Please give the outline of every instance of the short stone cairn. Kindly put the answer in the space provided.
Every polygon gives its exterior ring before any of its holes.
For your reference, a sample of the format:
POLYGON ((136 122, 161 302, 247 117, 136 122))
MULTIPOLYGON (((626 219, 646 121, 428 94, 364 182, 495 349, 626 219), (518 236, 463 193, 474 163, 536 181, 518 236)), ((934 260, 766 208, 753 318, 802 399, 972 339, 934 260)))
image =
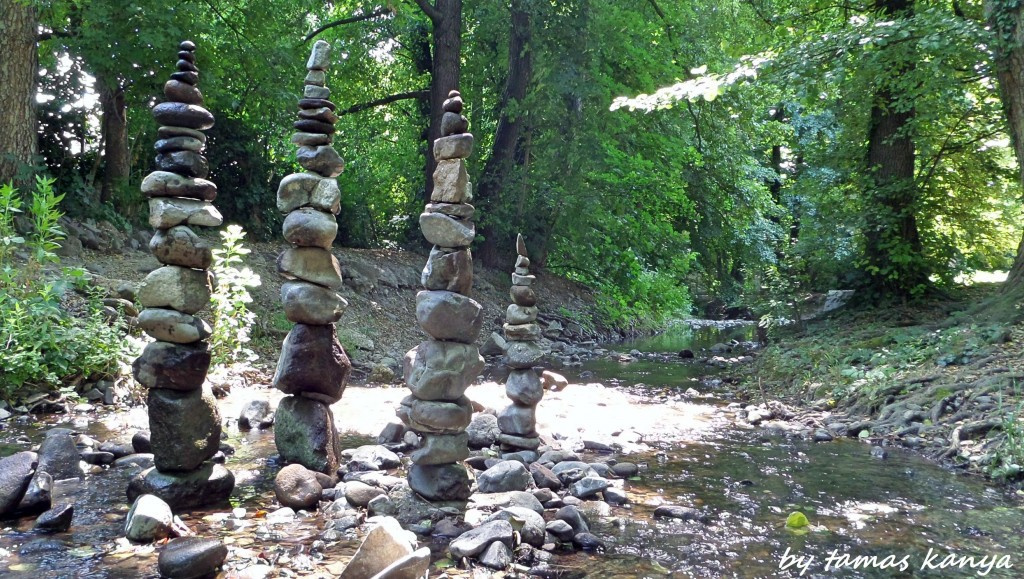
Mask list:
POLYGON ((535 278, 529 271, 530 264, 523 236, 517 235, 517 255, 510 294, 513 303, 508 307, 503 328, 507 341, 505 362, 511 369, 506 382, 506 394, 513 402, 498 414, 499 440, 504 450, 535 450, 541 445, 536 429, 536 407, 543 397, 544 390, 540 377, 533 368, 544 353, 538 344, 542 332, 536 321, 538 316, 537 297, 532 287, 535 278))
POLYGON ((308 61, 303 96, 298 102, 299 111, 292 142, 298 145, 297 161, 307 171, 286 176, 280 184, 277 195, 277 209, 286 215, 283 227, 284 238, 290 245, 278 257, 277 270, 287 280, 281 287, 281 297, 287 319, 295 324, 284 341, 273 382, 274 386, 289 395, 280 402, 275 416, 275 442, 282 459, 333 476, 339 465, 340 448, 334 418, 329 406, 341 399, 352 365, 337 337, 335 325, 349 304, 337 293, 343 284, 340 264, 330 250, 338 229, 336 216, 340 210, 340 192, 335 178, 343 171, 344 162, 331 145, 334 126, 338 119, 326 83, 326 70, 330 61, 331 44, 321 40, 316 42, 308 61))
POLYGON ((443 105, 442 134, 432 145, 437 167, 433 175, 434 185, 431 199, 419 219, 423 235, 433 246, 421 277, 424 290, 417 294, 416 316, 419 325, 430 337, 405 355, 403 379, 413 394, 402 401, 397 414, 408 427, 422 437, 420 448, 412 453, 409 474, 410 488, 429 501, 464 501, 470 497, 470 482, 466 469, 460 462, 469 457, 467 427, 471 421, 473 408, 465 392, 483 369, 484 362, 474 343, 482 327, 483 317, 482 306, 470 297, 472 286, 472 258, 469 247, 475 236, 471 188, 464 160, 471 154, 474 140, 468 129, 468 120, 462 114, 463 102, 459 92, 452 90, 443 105))
POLYGON ((128 497, 131 501, 141 494, 155 494, 176 509, 192 508, 225 500, 234 488, 234 477, 226 468, 209 460, 219 451, 221 423, 216 401, 204 384, 211 361, 207 340, 211 334, 210 324, 195 315, 209 304, 214 280, 209 270, 213 260, 211 246, 191 230, 190 226, 218 227, 223 218, 212 203, 217 194, 217 186, 204 178, 208 175, 207 159, 202 155, 207 137, 202 131, 214 126, 214 116, 202 106, 204 100, 198 87, 199 71, 195 64, 195 43, 186 40, 179 45, 177 70, 163 87, 167 101, 156 105, 151 112, 159 123, 155 170, 142 181, 141 190, 149 198, 150 224, 156 231, 149 248, 163 266, 150 273, 141 284, 137 297, 145 309, 139 316, 139 326, 154 339, 132 366, 136 380, 149 389, 148 406, 154 465, 129 482, 128 497))

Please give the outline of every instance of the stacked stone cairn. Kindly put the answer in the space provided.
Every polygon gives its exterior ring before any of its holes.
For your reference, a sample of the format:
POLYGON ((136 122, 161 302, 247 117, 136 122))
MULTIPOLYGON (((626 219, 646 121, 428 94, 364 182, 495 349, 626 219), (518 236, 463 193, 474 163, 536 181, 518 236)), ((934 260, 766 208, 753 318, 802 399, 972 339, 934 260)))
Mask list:
POLYGON ((508 307, 503 328, 507 341, 505 362, 511 369, 506 382, 506 394, 513 402, 498 414, 499 441, 505 450, 535 450, 541 445, 536 430, 536 407, 543 397, 544 390, 540 377, 533 367, 540 359, 543 353, 538 344, 542 333, 537 321, 538 313, 536 293, 531 286, 535 279, 529 272, 530 261, 528 257, 524 239, 520 233, 517 238, 517 255, 510 294, 513 303, 508 307))
POLYGON ((306 171, 286 176, 279 185, 276 207, 286 215, 283 227, 284 238, 290 245, 278 257, 277 270, 287 281, 281 287, 281 297, 287 319, 295 324, 285 339, 273 381, 274 386, 289 395, 280 402, 275 419, 275 441, 282 460, 333 476, 339 465, 340 448, 331 405, 341 399, 352 365, 337 337, 335 326, 348 304, 337 292, 343 284, 340 264, 330 250, 338 229, 336 216, 340 210, 340 192, 335 178, 343 171, 344 162, 331 145, 334 126, 338 119, 326 83, 326 70, 330 61, 331 44, 321 40, 316 42, 307 64, 307 73, 292 142, 298 145, 297 160, 306 171))
POLYGON ((444 103, 440 137, 434 141, 433 150, 437 165, 431 199, 419 219, 423 235, 433 246, 421 277, 424 290, 417 294, 416 317, 429 338, 410 351, 404 360, 404 379, 412 394, 402 401, 397 414, 408 427, 422 437, 420 448, 412 453, 409 474, 410 487, 426 499, 433 502, 464 501, 470 497, 470 482, 466 469, 460 462, 469 457, 468 436, 465 431, 471 420, 473 408, 465 392, 483 369, 484 362, 474 343, 482 327, 483 307, 470 297, 472 286, 472 258, 469 247, 475 236, 471 188, 464 161, 472 152, 474 138, 468 131, 468 120, 462 114, 463 102, 459 92, 452 90, 444 103))
POLYGON ((209 164, 202 154, 207 138, 202 131, 214 126, 214 116, 202 106, 203 98, 198 86, 199 72, 195 64, 195 43, 186 40, 180 44, 176 71, 163 88, 167 101, 156 105, 151 112, 159 123, 155 171, 142 180, 141 191, 149 198, 150 224, 156 231, 150 243, 151 252, 164 265, 150 273, 139 287, 138 298, 145 309, 139 316, 139 326, 156 341, 149 344, 133 365, 135 379, 149 389, 148 406, 154 466, 131 481, 127 494, 132 501, 140 494, 155 494, 175 508, 190 508, 225 500, 234 488, 234 477, 226 468, 210 461, 220 448, 221 422, 215 399, 204 383, 211 360, 207 340, 212 332, 208 323, 195 315, 209 304, 213 283, 211 246, 192 231, 191 226, 218 227, 223 219, 212 203, 217 194, 217 186, 206 178, 209 164))

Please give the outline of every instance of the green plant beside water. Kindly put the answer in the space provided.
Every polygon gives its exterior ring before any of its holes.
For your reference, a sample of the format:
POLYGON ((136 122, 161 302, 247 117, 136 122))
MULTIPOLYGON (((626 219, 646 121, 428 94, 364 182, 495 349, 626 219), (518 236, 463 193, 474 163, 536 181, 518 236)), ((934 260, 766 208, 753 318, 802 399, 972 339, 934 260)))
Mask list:
POLYGON ((1024 472, 1024 402, 1020 398, 1021 391, 1019 384, 1014 384, 1013 390, 1018 401, 1014 407, 1009 408, 1001 395, 999 401, 1000 415, 1002 419, 1001 430, 1004 437, 1001 445, 996 449, 991 466, 988 472, 991 477, 999 479, 1012 480, 1020 478, 1024 472))
POLYGON ((238 225, 231 225, 221 232, 223 243, 221 248, 213 250, 214 261, 213 270, 217 278, 217 287, 211 296, 213 325, 213 333, 210 340, 210 347, 213 364, 219 366, 256 360, 257 356, 248 346, 250 335, 256 316, 246 305, 253 302, 248 290, 261 284, 260 277, 247 267, 243 267, 244 257, 251 252, 241 244, 246 232, 238 225))
POLYGON ((7 400, 33 390, 58 390, 78 377, 110 376, 118 371, 120 362, 128 358, 129 346, 124 337, 124 329, 119 323, 109 324, 102 314, 100 296, 86 290, 85 275, 82 270, 66 268, 51 280, 44 268, 59 265, 59 257, 54 253, 65 234, 57 224, 62 214, 57 208, 63 196, 54 194, 52 179, 37 176, 34 190, 26 203, 11 184, 0 185, 0 369, 0 396, 7 400), (84 307, 74 316, 61 306, 63 295, 69 288, 78 288, 86 297, 84 307), (22 214, 30 224, 30 232, 21 236, 15 226, 15 218, 22 214))

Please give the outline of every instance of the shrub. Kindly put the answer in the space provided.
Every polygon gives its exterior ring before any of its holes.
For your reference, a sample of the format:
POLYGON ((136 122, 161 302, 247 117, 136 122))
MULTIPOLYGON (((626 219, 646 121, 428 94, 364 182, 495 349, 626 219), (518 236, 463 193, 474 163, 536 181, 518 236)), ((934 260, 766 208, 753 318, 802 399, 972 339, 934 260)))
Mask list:
POLYGON ((247 267, 238 268, 243 262, 243 257, 251 252, 241 244, 246 232, 238 225, 231 225, 221 232, 224 246, 213 251, 214 257, 213 270, 217 278, 217 287, 211 296, 213 319, 213 332, 210 342, 211 355, 214 365, 225 365, 243 361, 250 362, 256 360, 257 356, 247 345, 250 340, 250 332, 256 317, 246 306, 253 301, 247 289, 261 285, 260 277, 247 267))
POLYGON ((122 326, 108 324, 101 311, 100 296, 87 292, 84 307, 76 318, 62 307, 62 297, 70 287, 85 288, 84 271, 64 268, 55 279, 46 279, 44 266, 60 264, 54 251, 65 234, 57 224, 61 214, 56 208, 63 196, 54 194, 52 186, 54 180, 37 176, 35 189, 28 204, 26 217, 31 225, 29 233, 20 236, 14 224, 16 216, 23 213, 24 203, 15 188, 9 184, 0 186, 0 369, 0 396, 9 399, 29 389, 55 390, 76 377, 115 374, 130 354, 122 326), (24 263, 14 263, 14 257, 23 257, 24 263))

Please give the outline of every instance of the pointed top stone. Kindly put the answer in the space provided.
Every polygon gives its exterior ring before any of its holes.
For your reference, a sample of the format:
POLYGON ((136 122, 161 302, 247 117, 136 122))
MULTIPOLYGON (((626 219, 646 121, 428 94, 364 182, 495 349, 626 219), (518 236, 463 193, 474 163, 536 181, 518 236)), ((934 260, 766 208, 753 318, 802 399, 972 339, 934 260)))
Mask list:
POLYGON ((190 40, 184 40, 179 45, 179 49, 186 51, 193 51, 197 48, 194 42, 190 40))
POLYGON ((308 70, 326 70, 330 63, 331 44, 323 40, 318 40, 314 45, 310 56, 306 66, 308 70))
POLYGON ((524 237, 520 234, 517 234, 516 248, 518 255, 524 257, 528 257, 527 250, 524 237))

